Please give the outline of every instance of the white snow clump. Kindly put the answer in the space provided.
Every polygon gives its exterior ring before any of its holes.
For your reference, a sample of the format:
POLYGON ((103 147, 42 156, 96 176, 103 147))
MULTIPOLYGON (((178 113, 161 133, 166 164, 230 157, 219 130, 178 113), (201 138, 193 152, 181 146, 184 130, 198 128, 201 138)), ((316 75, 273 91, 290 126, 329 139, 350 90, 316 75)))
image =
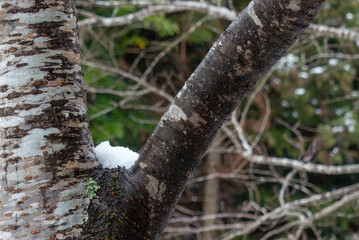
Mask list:
POLYGON ((112 147, 109 142, 110 141, 106 141, 101 143, 94 148, 94 151, 97 157, 99 162, 102 164, 103 168, 115 168, 119 166, 121 167, 130 168, 135 162, 138 158, 138 153, 134 152, 128 148, 127 147, 117 146, 112 147))

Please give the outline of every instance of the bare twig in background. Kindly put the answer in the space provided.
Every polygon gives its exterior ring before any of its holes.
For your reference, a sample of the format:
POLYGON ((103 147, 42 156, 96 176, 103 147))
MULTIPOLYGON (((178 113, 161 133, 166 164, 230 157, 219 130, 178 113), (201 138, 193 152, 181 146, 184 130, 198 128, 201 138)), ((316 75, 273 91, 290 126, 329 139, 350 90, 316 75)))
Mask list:
MULTIPOLYGON (((124 2, 118 1, 95 1, 91 2, 83 1, 77 1, 80 6, 91 7, 95 6, 102 7, 114 7, 129 6, 148 7, 137 12, 125 16, 109 18, 94 15, 85 11, 79 13, 88 16, 88 18, 79 22, 79 26, 92 25, 94 24, 104 26, 119 26, 132 23, 143 19, 148 16, 161 13, 169 14, 169 13, 185 11, 197 11, 205 13, 208 16, 212 18, 219 18, 232 21, 237 17, 237 13, 233 10, 225 7, 211 5, 205 2, 189 1, 161 1, 157 2, 145 1, 128 1, 124 2)), ((336 28, 315 24, 311 24, 306 31, 320 37, 331 37, 355 42, 359 40, 359 33, 353 30, 342 28, 336 28)))

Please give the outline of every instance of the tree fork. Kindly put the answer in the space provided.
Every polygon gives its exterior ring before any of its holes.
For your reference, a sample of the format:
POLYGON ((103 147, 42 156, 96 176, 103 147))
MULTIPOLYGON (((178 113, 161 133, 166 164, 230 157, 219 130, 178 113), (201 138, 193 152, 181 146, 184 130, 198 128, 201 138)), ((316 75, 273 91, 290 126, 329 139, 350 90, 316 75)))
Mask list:
MULTIPOLYGON (((260 77, 264 75, 289 48, 307 27, 317 13, 324 0, 254 0, 227 29, 215 43, 199 66, 187 81, 184 86, 160 121, 152 135, 140 152, 140 157, 132 168, 128 171, 120 173, 125 176, 119 188, 123 190, 121 200, 117 200, 121 212, 119 220, 119 232, 108 235, 112 239, 159 239, 188 181, 210 143, 223 123, 238 104, 254 86, 260 77)), ((97 205, 116 204, 113 201, 109 203, 103 196, 99 196, 97 205)))

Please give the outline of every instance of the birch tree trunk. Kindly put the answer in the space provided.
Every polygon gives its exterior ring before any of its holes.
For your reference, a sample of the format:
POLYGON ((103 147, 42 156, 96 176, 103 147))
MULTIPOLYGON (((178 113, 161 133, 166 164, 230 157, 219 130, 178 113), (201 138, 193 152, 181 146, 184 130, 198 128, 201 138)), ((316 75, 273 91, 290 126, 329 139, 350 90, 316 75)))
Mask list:
POLYGON ((0 0, 1 11, 0 118, 1 167, 0 172, 1 187, 0 204, 0 237, 7 239, 47 239, 51 238, 86 239, 158 239, 184 189, 185 185, 217 131, 231 112, 266 72, 286 51, 300 35, 315 16, 324 0, 254 0, 225 31, 187 82, 159 123, 153 134, 141 151, 139 159, 129 171, 120 168, 94 170, 98 165, 91 150, 92 142, 87 121, 77 36, 76 17, 74 9, 74 0, 59 1, 51 0, 0 0), (86 180, 91 175, 101 187, 95 200, 90 203, 85 193, 86 180))
POLYGON ((87 209, 89 201, 85 192, 87 171, 98 165, 92 152, 92 143, 85 105, 77 26, 74 0, 61 1, 47 0, 1 0, 0 49, 1 53, 0 74, 0 142, 1 146, 0 161, 0 239, 48 239, 53 238, 62 239, 80 236, 81 228, 88 218, 87 209))

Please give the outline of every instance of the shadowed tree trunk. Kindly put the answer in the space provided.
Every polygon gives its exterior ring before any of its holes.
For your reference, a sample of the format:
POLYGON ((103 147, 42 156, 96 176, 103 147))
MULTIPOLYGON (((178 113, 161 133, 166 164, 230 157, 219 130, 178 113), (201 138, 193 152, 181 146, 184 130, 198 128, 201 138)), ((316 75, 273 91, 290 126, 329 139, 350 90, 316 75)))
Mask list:
MULTIPOLYGON (((206 215, 214 214, 218 213, 218 205, 220 190, 220 180, 217 178, 207 179, 204 185, 203 208, 203 214, 206 215)), ((207 168, 209 171, 209 173, 216 172, 216 167, 220 165, 221 159, 221 153, 212 152, 207 154, 207 168)), ((207 240, 215 239, 216 231, 209 231, 203 233, 203 238, 207 240)), ((204 221, 204 226, 210 226, 215 224, 215 219, 211 219, 204 221)))
POLYGON ((253 87, 257 81, 286 51, 300 35, 315 16, 324 0, 255 0, 246 8, 221 36, 192 75, 162 118, 153 134, 141 151, 139 159, 130 170, 119 169, 100 169, 92 152, 92 142, 87 121, 77 36, 75 5, 73 0, 60 1, 48 0, 25 0, 9 1, 0 0, 1 11, 0 118, 1 163, 0 174, 1 185, 0 208, 4 215, 0 215, 0 237, 7 239, 89 238, 128 239, 158 239, 183 191, 187 182, 216 133, 231 112, 253 87), (86 181, 91 175, 101 187, 97 193, 98 197, 90 202, 85 193, 86 181))

